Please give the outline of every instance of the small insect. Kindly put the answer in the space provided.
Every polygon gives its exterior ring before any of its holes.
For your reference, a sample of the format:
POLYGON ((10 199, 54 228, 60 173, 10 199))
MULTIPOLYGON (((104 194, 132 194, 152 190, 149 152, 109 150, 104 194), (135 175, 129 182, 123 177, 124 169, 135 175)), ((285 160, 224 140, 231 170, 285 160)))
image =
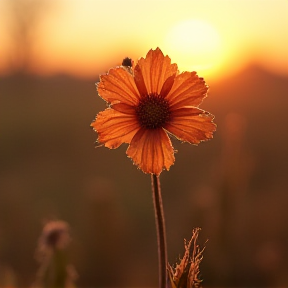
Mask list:
POLYGON ((124 58, 122 62, 122 66, 128 67, 132 67, 133 65, 133 60, 131 58, 127 57, 125 58, 124 58))
POLYGON ((133 74, 133 68, 132 70, 133 64, 133 60, 131 58, 127 57, 123 59, 122 63, 122 67, 126 69, 126 71, 130 73, 132 76, 133 74))

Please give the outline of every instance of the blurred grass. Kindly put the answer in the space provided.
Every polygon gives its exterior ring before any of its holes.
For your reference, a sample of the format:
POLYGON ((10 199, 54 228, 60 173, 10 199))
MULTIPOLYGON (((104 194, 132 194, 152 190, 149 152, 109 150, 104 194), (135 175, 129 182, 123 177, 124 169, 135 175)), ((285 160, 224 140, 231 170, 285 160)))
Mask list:
MULTIPOLYGON (((93 148, 97 136, 89 127, 97 112, 105 108, 105 103, 97 96, 94 83, 97 79, 82 80, 62 75, 44 78, 22 74, 16 74, 0 78, 0 141, 1 145, 0 190, 0 262, 11 267, 15 272, 20 286, 30 285, 34 279, 37 265, 33 257, 42 221, 49 219, 63 219, 71 225, 73 240, 70 247, 71 260, 79 274, 78 286, 153 286, 157 286, 157 248, 149 177, 138 170, 125 155, 126 146, 110 151, 105 148, 93 148)), ((197 147, 172 141, 177 151, 176 162, 169 172, 162 172, 161 179, 167 226, 169 263, 176 263, 183 247, 183 238, 189 238, 194 227, 203 227, 199 238, 204 242, 209 239, 200 268, 205 286, 230 286, 279 287, 288 283, 288 250, 287 246, 288 236, 287 216, 288 189, 287 112, 288 79, 267 72, 257 67, 251 67, 235 76, 218 83, 210 83, 209 97, 204 100, 202 107, 215 115, 218 128, 214 139, 197 147)))

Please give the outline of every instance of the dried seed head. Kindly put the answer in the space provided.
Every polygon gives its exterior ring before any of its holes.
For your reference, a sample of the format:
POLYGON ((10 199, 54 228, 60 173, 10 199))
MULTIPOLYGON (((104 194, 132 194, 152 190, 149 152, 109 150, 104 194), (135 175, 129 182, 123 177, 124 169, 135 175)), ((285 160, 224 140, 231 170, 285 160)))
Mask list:
POLYGON ((170 283, 172 288, 199 288, 202 282, 199 278, 200 271, 199 268, 200 262, 202 261, 204 248, 200 249, 199 245, 197 243, 200 228, 193 229, 192 237, 188 243, 185 240, 185 251, 184 255, 179 264, 176 264, 176 267, 174 268, 168 264, 168 271, 170 283))

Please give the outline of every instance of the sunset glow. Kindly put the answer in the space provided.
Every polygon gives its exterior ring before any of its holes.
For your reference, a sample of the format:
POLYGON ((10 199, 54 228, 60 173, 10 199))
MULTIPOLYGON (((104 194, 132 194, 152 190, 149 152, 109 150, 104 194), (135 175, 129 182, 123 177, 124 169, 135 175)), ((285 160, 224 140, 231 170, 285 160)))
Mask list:
POLYGON ((221 47, 221 40, 218 31, 210 24, 201 20, 195 19, 188 19, 180 22, 173 26, 167 34, 164 45, 164 49, 168 51, 171 56, 178 64, 180 70, 183 71, 197 70, 200 74, 205 73, 209 74, 215 72, 224 58, 224 54, 223 47, 221 47))
POLYGON ((275 1, 216 1, 197 2, 184 0, 176 1, 153 1, 109 0, 105 1, 79 0, 45 1, 36 0, 32 1, 19 0, 15 1, 4 0, 0 2, 0 31, 1 43, 0 74, 12 73, 24 60, 29 62, 27 68, 32 73, 44 74, 65 73, 83 77, 93 77, 108 70, 110 66, 120 65, 122 58, 127 56, 137 59, 143 56, 150 49, 160 47, 164 54, 168 54, 174 62, 178 62, 180 71, 187 70, 197 70, 202 76, 215 79, 219 79, 236 72, 250 63, 255 63, 277 73, 288 74, 288 42, 284 41, 288 32, 287 18, 288 2, 283 0, 275 1), (23 33, 19 23, 26 23, 21 17, 27 20, 25 9, 30 9, 26 3, 44 3, 42 9, 29 23, 27 37, 23 33), (17 16, 13 7, 13 3, 19 4, 17 16))

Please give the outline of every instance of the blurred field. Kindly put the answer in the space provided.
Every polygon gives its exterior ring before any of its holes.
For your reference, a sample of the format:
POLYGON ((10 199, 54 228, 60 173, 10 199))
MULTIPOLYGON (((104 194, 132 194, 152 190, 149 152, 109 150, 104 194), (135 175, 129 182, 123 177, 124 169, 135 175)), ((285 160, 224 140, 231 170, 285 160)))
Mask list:
MULTIPOLYGON (((37 268, 34 253, 43 222, 48 219, 63 219, 71 225, 73 241, 70 247, 70 259, 80 276, 77 283, 79 287, 156 286, 158 281, 157 250, 150 182, 150 177, 137 170, 125 155, 126 146, 110 151, 105 148, 93 148, 97 135, 89 127, 97 112, 105 108, 105 103, 97 96, 94 83, 97 79, 82 80, 62 75, 44 78, 22 74, 0 78, 1 157, 0 179, 0 267, 10 267, 15 273, 17 286, 26 287, 33 282, 37 268)), ((193 227, 201 227, 201 243, 208 241, 201 268, 204 287, 228 286, 255 287, 286 287, 288 283, 288 208, 288 148, 288 113, 288 78, 271 74, 255 66, 251 66, 237 75, 217 83, 210 83, 210 94, 201 107, 215 115, 218 128, 214 139, 197 147, 173 141, 175 147, 178 151, 175 164, 169 172, 163 172, 161 176, 167 229, 169 262, 174 264, 183 252, 183 238, 190 238, 193 227)))

